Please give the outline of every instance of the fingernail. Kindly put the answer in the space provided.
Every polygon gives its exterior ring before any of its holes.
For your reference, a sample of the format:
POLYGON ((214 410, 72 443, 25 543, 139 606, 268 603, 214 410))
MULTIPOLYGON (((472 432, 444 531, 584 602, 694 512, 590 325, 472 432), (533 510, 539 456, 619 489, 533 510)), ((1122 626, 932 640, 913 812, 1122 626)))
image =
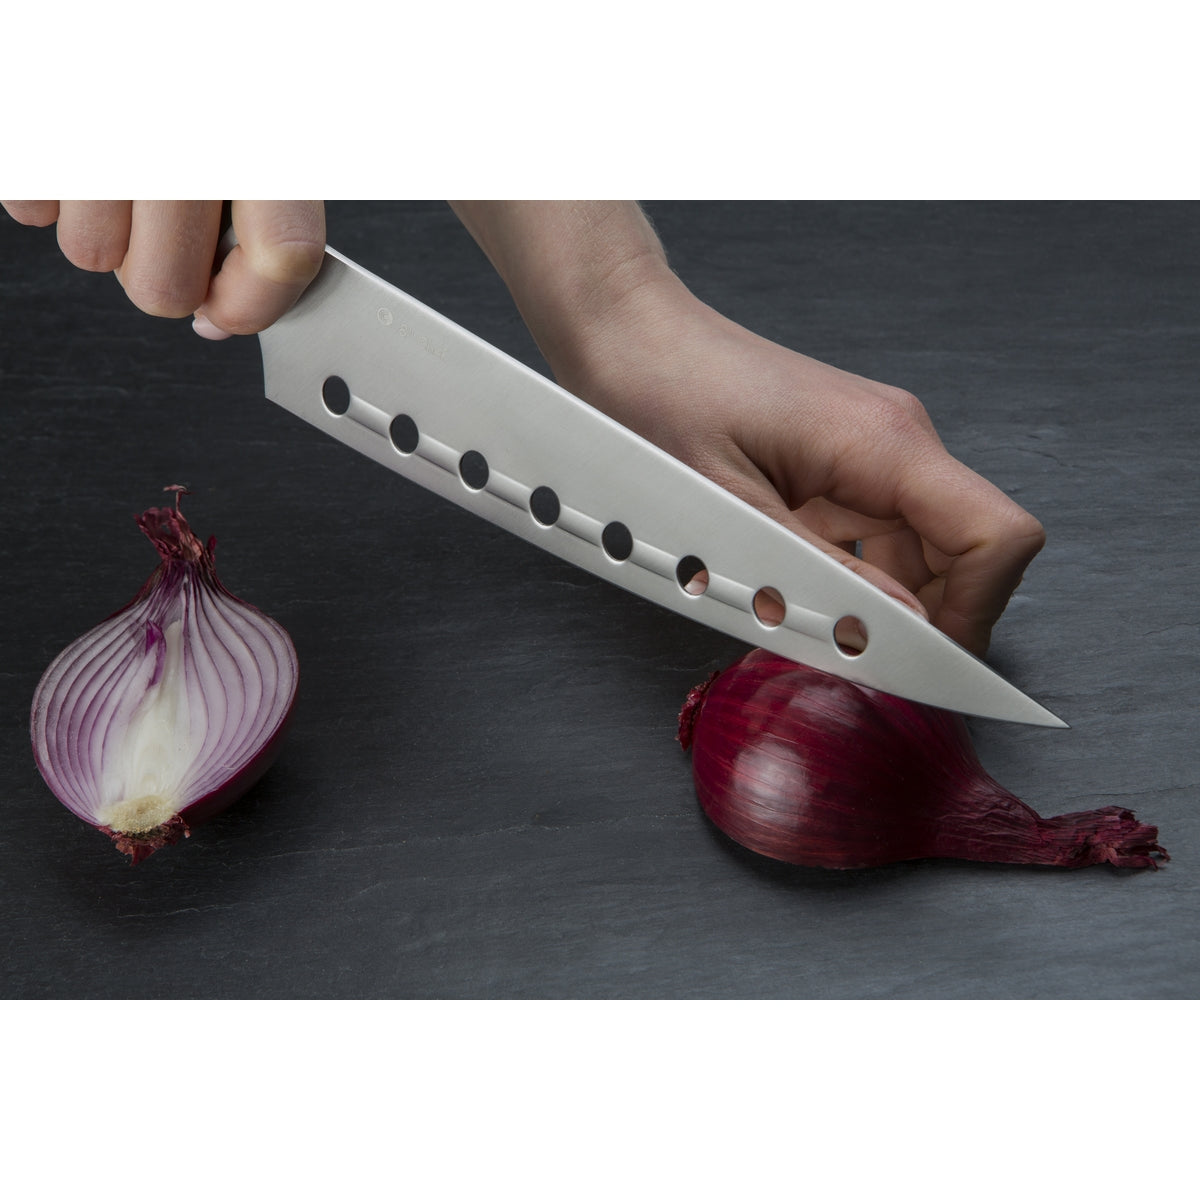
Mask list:
POLYGON ((214 324, 204 314, 196 314, 193 321, 193 329, 196 334, 208 340, 218 341, 228 339, 232 335, 221 329, 214 324))

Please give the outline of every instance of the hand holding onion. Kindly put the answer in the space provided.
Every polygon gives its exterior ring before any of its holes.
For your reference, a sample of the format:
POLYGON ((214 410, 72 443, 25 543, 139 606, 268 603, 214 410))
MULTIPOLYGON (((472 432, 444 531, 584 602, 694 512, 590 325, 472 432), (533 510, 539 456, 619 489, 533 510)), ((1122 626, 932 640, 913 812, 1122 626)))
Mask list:
POLYGON ((1037 518, 946 451, 923 404, 908 392, 834 367, 756 334, 708 306, 672 270, 658 235, 635 203, 615 201, 454 201, 456 211, 504 279, 557 380, 566 388, 793 531, 897 600, 928 617, 936 627, 977 655, 985 653, 992 629, 1046 537, 1037 518))
POLYGON ((228 591, 215 574, 215 537, 202 546, 177 507, 180 488, 175 486, 176 508, 151 508, 136 519, 161 556, 161 562, 129 605, 65 648, 47 668, 34 695, 31 724, 34 756, 47 785, 68 809, 103 832, 135 862, 189 834, 190 827, 227 808, 256 782, 276 758, 296 695, 299 668, 291 639, 278 623, 228 591))

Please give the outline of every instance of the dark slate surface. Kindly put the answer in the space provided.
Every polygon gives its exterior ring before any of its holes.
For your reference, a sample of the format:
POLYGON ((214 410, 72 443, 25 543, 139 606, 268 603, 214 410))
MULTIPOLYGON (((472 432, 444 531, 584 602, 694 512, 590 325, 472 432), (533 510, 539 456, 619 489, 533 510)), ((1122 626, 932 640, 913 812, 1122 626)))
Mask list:
MULTIPOLYGON (((693 798, 688 761, 674 741, 676 709, 691 684, 744 648, 565 566, 358 457, 264 401, 255 340, 213 345, 131 308, 112 279, 79 273, 58 255, 53 234, 0 221, 1 639, 0 994, 6 997, 465 997, 1194 998, 1199 990, 1197 667, 1200 206, 829 204, 651 204, 677 269, 702 297, 760 332, 848 369, 909 388, 924 400, 949 448, 1044 519, 1050 539, 994 639, 993 664, 1073 724, 1066 733, 976 722, 975 741, 990 772, 1046 815, 1118 802, 1159 827, 1173 860, 1160 872, 1056 871, 917 862, 848 875, 782 867, 736 849, 707 825, 693 798), (187 508, 200 534, 217 533, 224 582, 290 628, 302 659, 302 693, 286 755, 240 806, 135 869, 47 793, 28 752, 28 706, 37 678, 58 649, 132 596, 155 560, 131 519, 177 480, 195 489, 187 508)), ((500 282, 440 203, 331 205, 331 244, 535 367, 544 369, 500 282)))

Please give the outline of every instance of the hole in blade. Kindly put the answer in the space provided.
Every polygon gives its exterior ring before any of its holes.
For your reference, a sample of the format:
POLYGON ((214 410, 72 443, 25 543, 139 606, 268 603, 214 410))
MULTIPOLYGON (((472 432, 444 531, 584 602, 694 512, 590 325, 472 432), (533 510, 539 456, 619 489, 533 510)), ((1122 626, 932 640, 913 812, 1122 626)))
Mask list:
POLYGON ((479 451, 470 450, 462 455, 459 464, 459 474, 464 484, 471 490, 478 491, 486 487, 489 475, 489 467, 486 459, 479 451))
POLYGON ((602 545, 606 553, 614 560, 621 561, 628 559, 632 552, 633 546, 633 538, 628 528, 620 522, 615 521, 609 523, 603 530, 601 538, 602 545))
POLYGON ((389 428, 389 437, 395 449, 400 453, 406 455, 414 453, 419 442, 419 430, 413 418, 406 414, 398 414, 391 422, 389 428))
POLYGON ((531 514, 538 523, 544 526, 553 526, 560 516, 561 508, 558 496, 552 488, 543 485, 536 488, 531 495, 529 505, 531 514))
POLYGON ((344 380, 337 376, 329 376, 322 386, 322 400, 327 410, 334 415, 344 415, 350 406, 351 392, 344 380))
POLYGON ((857 657, 866 649, 868 642, 868 634, 865 624, 856 616, 848 615, 839 619, 834 626, 834 639, 838 650, 846 657, 857 657))
POLYGON ((780 592, 775 587, 763 587, 756 592, 753 599, 753 610, 756 617, 761 624, 769 629, 779 626, 783 621, 786 614, 786 605, 780 592))
POLYGON ((709 577, 705 563, 698 557, 694 555, 688 555, 680 559, 676 567, 676 577, 680 587, 687 593, 693 595, 699 595, 704 593, 708 587, 709 577))

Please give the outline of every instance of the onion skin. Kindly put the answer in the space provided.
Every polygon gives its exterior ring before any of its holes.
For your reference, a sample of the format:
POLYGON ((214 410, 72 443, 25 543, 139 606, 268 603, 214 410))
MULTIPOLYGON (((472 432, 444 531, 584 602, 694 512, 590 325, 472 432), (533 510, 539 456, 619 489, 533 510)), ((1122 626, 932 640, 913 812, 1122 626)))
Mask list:
POLYGON ((161 556, 159 564, 130 603, 62 651, 46 670, 35 693, 30 721, 35 762, 51 791, 71 811, 106 834, 135 863, 189 835, 191 828, 229 807, 256 783, 278 756, 295 701, 299 671, 293 644, 279 624, 226 589, 215 573, 215 537, 202 545, 177 508, 150 508, 136 519, 161 556))
POLYGON ((1157 842, 1157 828, 1138 822, 1130 810, 1112 806, 1045 819, 986 774, 977 758, 962 716, 873 690, 757 649, 690 691, 680 714, 679 741, 692 752, 695 787, 704 813, 730 838, 760 855, 799 865, 837 869, 867 868, 907 860, 938 858, 1076 868, 1105 863, 1118 867, 1154 868, 1169 857, 1157 842))

